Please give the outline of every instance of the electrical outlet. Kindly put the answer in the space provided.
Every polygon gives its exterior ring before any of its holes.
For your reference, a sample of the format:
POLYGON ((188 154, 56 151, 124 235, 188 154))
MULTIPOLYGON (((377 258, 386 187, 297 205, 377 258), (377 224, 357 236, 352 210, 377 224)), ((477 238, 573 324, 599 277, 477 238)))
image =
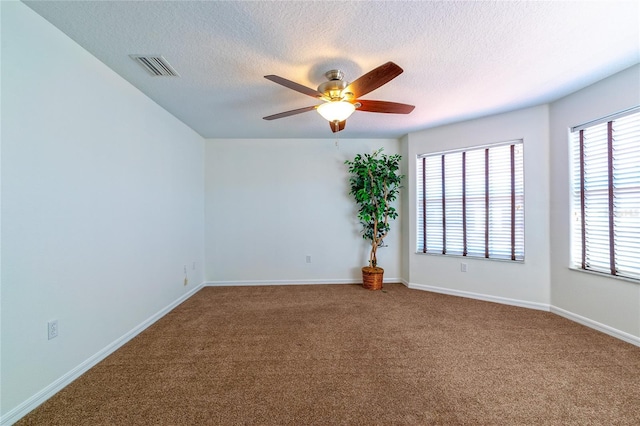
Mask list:
POLYGON ((184 274, 184 278, 183 285, 186 286, 188 285, 188 277, 187 266, 186 263, 183 267, 184 274))
POLYGON ((311 257, 312 256, 308 255, 306 257, 306 263, 310 264, 311 262, 311 257))
POLYGON ((52 320, 48 322, 48 340, 50 340, 58 336, 58 320, 52 320))
POLYGON ((196 263, 197 262, 193 261, 192 266, 192 270, 195 270, 196 268, 196 263))
POLYGON ((463 272, 467 272, 467 264, 465 263, 460 263, 460 271, 463 272))

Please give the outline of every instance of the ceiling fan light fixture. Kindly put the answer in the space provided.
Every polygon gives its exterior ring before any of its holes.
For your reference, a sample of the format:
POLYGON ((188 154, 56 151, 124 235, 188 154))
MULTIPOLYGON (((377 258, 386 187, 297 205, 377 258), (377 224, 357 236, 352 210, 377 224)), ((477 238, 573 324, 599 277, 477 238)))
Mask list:
POLYGON ((355 111, 356 107, 352 104, 348 102, 344 101, 331 101, 318 106, 317 110, 320 115, 331 123, 336 121, 340 122, 345 120, 355 111))

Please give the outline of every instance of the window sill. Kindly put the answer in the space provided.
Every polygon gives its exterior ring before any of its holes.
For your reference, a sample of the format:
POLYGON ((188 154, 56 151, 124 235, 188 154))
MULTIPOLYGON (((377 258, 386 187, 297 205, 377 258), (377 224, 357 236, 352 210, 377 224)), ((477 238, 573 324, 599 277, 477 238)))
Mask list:
POLYGON ((515 260, 499 258, 490 258, 471 256, 465 256, 457 254, 451 254, 431 253, 415 252, 415 254, 420 255, 433 256, 437 257, 450 258, 464 259, 468 260, 489 261, 493 261, 502 262, 514 264, 523 264, 525 263, 524 259, 519 260, 515 260))
POLYGON ((587 270, 570 266, 568 269, 580 273, 585 273, 591 275, 600 277, 605 278, 617 280, 624 281, 639 285, 640 283, 640 279, 637 279, 620 276, 613 275, 595 271, 587 270))

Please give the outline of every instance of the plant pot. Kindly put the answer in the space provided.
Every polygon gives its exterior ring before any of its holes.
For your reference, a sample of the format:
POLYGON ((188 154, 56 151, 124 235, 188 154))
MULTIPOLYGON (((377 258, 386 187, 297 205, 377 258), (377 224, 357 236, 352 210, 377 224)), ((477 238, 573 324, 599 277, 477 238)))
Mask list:
POLYGON ((378 290, 382 289, 383 285, 383 279, 384 269, 379 267, 363 267, 362 270, 363 283, 363 287, 370 290, 378 290))

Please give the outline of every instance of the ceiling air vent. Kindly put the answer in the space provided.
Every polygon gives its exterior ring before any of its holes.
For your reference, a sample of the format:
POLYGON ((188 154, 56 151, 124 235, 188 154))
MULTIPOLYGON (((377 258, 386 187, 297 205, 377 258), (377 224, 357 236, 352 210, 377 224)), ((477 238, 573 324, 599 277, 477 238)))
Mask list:
POLYGON ((144 68, 153 76, 164 76, 179 77, 179 75, 172 66, 168 63, 166 59, 160 55, 130 55, 130 57, 140 64, 144 68))

